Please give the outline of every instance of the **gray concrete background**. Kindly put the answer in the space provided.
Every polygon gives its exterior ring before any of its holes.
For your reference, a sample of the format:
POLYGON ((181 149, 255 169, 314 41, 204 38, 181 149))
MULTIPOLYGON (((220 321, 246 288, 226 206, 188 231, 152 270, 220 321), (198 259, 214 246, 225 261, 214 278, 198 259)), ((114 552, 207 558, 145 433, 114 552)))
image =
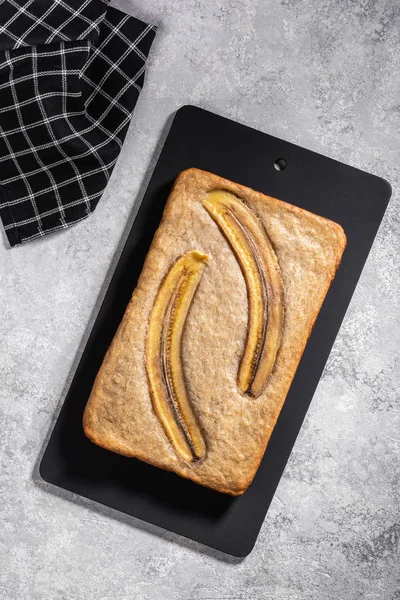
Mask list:
POLYGON ((117 0, 114 4, 138 16, 160 24, 146 80, 123 151, 105 195, 91 218, 69 230, 11 250, 0 242, 0 417, 1 421, 0 518, 0 600, 185 600, 400 599, 400 412, 399 408, 400 276, 399 168, 400 142, 400 10, 397 0, 216 0, 117 0), (170 114, 184 103, 193 103, 389 179, 395 192, 292 455, 252 554, 242 562, 226 561, 224 557, 181 538, 95 507, 64 492, 50 493, 49 486, 36 484, 33 475, 38 456, 86 341, 89 330, 147 182, 170 114))

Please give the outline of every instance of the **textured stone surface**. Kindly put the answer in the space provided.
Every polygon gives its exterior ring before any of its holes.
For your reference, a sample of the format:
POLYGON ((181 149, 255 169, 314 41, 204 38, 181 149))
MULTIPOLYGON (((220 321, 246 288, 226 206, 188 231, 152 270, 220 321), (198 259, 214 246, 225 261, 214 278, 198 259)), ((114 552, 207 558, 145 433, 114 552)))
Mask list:
POLYGON ((108 188, 94 216, 70 230, 11 250, 0 242, 0 451, 0 600, 185 600, 400 599, 400 384, 400 222, 399 218, 400 88, 398 73, 400 61, 400 11, 397 0, 230 0, 211 2, 192 0, 116 0, 116 5, 160 25, 145 84, 125 146, 108 188), (243 561, 232 561, 180 538, 76 499, 64 492, 51 493, 48 487, 35 481, 35 467, 58 405, 63 398, 136 209, 147 182, 171 113, 185 102, 197 104, 389 179, 394 189, 393 197, 300 435, 252 555, 243 561))

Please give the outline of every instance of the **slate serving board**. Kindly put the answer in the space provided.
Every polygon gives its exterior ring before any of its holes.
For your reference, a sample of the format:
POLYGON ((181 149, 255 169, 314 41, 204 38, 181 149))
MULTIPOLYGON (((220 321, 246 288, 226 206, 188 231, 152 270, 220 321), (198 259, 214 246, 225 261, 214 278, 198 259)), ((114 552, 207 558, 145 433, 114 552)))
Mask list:
POLYGON ((184 106, 177 113, 135 220, 40 465, 40 475, 48 482, 231 555, 243 557, 252 549, 301 426, 391 195, 391 187, 385 180, 196 107, 184 106), (84 437, 81 422, 82 414, 95 377, 132 293, 173 182, 179 172, 190 167, 201 168, 332 219, 342 225, 348 237, 348 244, 341 265, 318 318, 255 480, 243 497, 232 498, 207 489, 134 459, 122 457, 95 446, 84 437))

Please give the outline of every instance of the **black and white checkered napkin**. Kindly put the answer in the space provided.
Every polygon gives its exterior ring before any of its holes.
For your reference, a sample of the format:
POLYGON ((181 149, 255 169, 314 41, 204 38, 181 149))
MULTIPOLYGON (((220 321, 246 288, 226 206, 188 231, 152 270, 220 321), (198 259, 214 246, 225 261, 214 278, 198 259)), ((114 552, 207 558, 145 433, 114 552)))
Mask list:
POLYGON ((68 226, 87 217, 95 208, 106 186, 121 149, 134 108, 143 84, 146 59, 155 35, 155 28, 108 6, 107 0, 3 0, 0 4, 0 215, 11 246, 68 226))

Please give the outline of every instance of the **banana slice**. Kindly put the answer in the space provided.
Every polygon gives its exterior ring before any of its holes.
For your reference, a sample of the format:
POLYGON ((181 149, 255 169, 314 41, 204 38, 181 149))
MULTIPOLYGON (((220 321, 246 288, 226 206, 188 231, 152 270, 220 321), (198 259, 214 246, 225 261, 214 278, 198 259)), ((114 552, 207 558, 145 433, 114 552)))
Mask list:
POLYGON ((231 247, 239 263, 246 283, 248 299, 248 326, 246 342, 238 373, 238 386, 241 392, 255 398, 260 395, 272 372, 281 341, 284 316, 284 290, 277 257, 267 234, 258 218, 244 202, 229 192, 216 190, 207 194, 203 205, 223 233, 231 247))
POLYGON ((171 443, 179 455, 189 462, 203 458, 206 452, 206 446, 198 423, 190 403, 186 388, 181 357, 181 342, 187 315, 193 298, 202 277, 204 269, 209 259, 208 256, 197 251, 191 251, 181 256, 174 264, 164 279, 157 293, 150 316, 147 333, 146 346, 146 366, 150 393, 153 407, 171 443))

